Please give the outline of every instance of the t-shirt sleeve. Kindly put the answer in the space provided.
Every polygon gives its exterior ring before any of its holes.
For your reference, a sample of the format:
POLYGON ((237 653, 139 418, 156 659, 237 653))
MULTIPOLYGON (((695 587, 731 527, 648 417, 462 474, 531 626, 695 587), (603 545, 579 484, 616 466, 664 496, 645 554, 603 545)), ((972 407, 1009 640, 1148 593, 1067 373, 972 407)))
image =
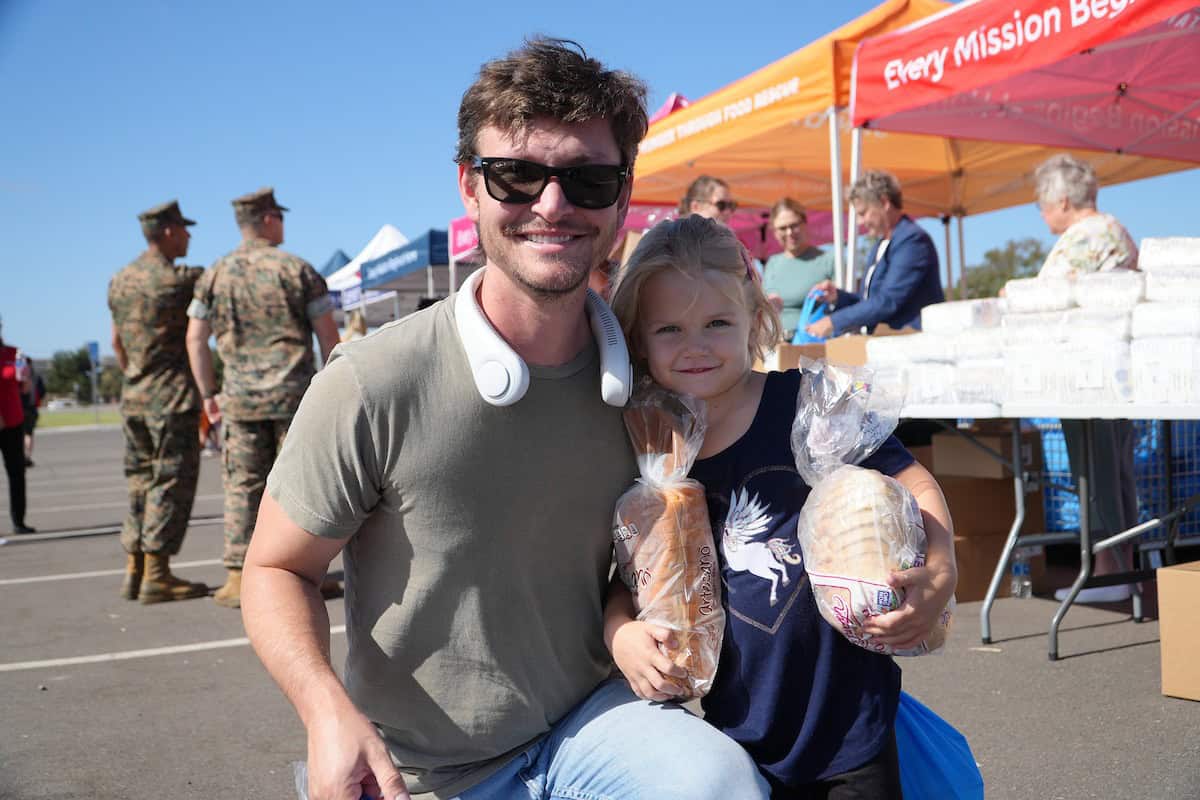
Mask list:
POLYGON ((196 281, 194 287, 193 298, 187 309, 187 316, 198 319, 207 319, 211 308, 211 296, 214 270, 210 269, 203 272, 196 281))
POLYGON ((915 462, 915 458, 893 434, 883 444, 876 452, 861 462, 860 466, 872 469, 889 476, 893 476, 915 462))
POLYGON ((290 426, 283 446, 268 477, 267 489, 292 521, 304 530, 323 537, 346 538, 355 533, 379 502, 381 495, 381 472, 368 408, 351 359, 335 353, 326 367, 316 374, 304 396, 290 426))
POLYGON ((333 306, 332 299, 329 294, 326 280, 308 262, 303 262, 301 266, 301 282, 303 289, 306 317, 311 320, 315 319, 332 310, 333 306))

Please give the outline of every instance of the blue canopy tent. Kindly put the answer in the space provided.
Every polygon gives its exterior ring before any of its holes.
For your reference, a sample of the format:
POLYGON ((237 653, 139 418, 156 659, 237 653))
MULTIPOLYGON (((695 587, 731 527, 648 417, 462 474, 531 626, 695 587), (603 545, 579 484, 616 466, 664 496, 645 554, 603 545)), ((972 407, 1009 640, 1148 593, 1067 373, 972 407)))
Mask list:
POLYGON ((400 307, 409 312, 416 310, 421 299, 445 296, 450 292, 450 285, 447 231, 438 229, 431 230, 378 257, 362 264, 360 269, 362 290, 391 291, 398 293, 400 307))
POLYGON ((350 257, 340 249, 337 249, 320 269, 319 272, 324 277, 329 277, 350 262, 350 257))

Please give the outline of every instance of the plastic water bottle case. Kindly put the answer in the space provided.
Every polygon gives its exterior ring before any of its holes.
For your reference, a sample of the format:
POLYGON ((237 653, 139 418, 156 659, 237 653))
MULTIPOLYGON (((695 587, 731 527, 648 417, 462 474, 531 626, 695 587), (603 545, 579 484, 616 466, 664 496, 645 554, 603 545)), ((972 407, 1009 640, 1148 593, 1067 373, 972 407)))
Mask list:
POLYGON ((1011 596, 1019 598, 1032 598, 1032 582, 1030 560, 1030 552, 1025 548, 1016 548, 1013 552, 1011 563, 1011 596))

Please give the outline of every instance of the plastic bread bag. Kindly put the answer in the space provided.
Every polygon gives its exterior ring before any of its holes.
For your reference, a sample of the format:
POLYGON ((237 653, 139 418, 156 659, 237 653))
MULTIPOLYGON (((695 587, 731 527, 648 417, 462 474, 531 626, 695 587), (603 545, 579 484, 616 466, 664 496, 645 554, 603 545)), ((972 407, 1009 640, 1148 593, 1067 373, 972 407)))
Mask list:
POLYGON ((902 590, 893 589, 887 581, 891 572, 924 565, 927 542, 920 511, 913 495, 897 481, 878 472, 855 465, 875 452, 889 438, 898 421, 900 399, 887 387, 874 384, 870 369, 831 367, 820 362, 806 363, 791 438, 798 472, 813 489, 799 515, 798 539, 819 612, 850 642, 871 651, 891 655, 920 655, 941 648, 950 625, 955 601, 951 599, 928 638, 918 647, 901 651, 873 641, 861 628, 866 619, 897 609, 904 600, 902 590))
POLYGON ((633 595, 638 619, 676 631, 676 649, 659 646, 672 661, 686 670, 687 678, 673 682, 690 698, 703 696, 711 688, 719 658, 725 621, 715 549, 703 485, 687 477, 702 444, 705 431, 704 403, 691 397, 676 395, 646 380, 639 385, 624 412, 624 421, 636 455, 641 478, 617 500, 613 529, 618 574, 633 595))

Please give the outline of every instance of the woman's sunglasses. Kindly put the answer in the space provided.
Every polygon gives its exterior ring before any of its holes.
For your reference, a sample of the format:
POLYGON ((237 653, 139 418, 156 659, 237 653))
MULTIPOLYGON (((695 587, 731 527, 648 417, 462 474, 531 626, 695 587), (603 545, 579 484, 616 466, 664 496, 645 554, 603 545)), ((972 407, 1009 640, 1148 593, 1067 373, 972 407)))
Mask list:
POLYGON ((551 167, 523 159, 476 157, 471 167, 482 171, 487 192, 494 199, 502 203, 515 204, 530 204, 538 199, 552 177, 557 178, 562 191, 568 201, 576 207, 592 210, 610 207, 617 201, 630 172, 628 166, 620 165, 586 164, 573 166, 551 167))

